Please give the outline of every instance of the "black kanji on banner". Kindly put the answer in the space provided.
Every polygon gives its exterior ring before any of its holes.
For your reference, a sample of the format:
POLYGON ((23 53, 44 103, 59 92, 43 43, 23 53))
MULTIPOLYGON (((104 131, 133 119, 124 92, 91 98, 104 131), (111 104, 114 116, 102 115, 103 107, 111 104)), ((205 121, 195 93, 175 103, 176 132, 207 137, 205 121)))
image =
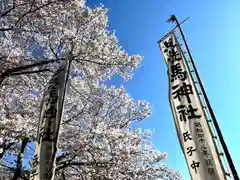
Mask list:
POLYGON ((184 72, 180 64, 181 63, 175 63, 177 64, 174 64, 170 66, 171 72, 171 82, 173 82, 173 81, 178 79, 182 81, 186 80, 187 76, 187 72, 185 70, 184 72))
POLYGON ((203 144, 204 142, 205 144, 204 135, 204 134, 201 123, 199 122, 195 122, 195 124, 196 136, 200 139, 198 141, 203 144))
POLYGON ((214 174, 215 172, 214 173, 214 168, 212 167, 210 167, 209 166, 208 171, 210 174, 214 174))
POLYGON ((191 84, 187 84, 184 82, 183 81, 182 86, 177 85, 172 87, 173 92, 172 94, 174 99, 176 99, 176 98, 180 101, 181 101, 181 97, 184 96, 187 98, 188 103, 191 103, 190 94, 193 94, 192 88, 191 84))
POLYGON ((50 141, 50 142, 54 141, 54 135, 55 133, 50 131, 52 130, 49 128, 48 128, 47 132, 43 132, 42 135, 42 142, 46 141, 50 141))
POLYGON ((48 109, 44 115, 44 118, 49 119, 55 118, 56 116, 57 110, 52 104, 49 109, 48 109))
POLYGON ((187 131, 183 133, 184 142, 186 142, 188 140, 192 140, 191 134, 187 131))
POLYGON ((180 54, 176 49, 172 48, 168 51, 169 56, 167 60, 168 62, 173 63, 176 61, 181 61, 182 59, 181 55, 180 54))
POLYGON ((169 38, 167 42, 166 39, 163 44, 164 44, 165 50, 164 48, 163 53, 168 53, 169 58, 168 56, 167 61, 168 62, 174 63, 173 62, 182 60, 182 58, 180 54, 175 48, 177 45, 175 44, 173 44, 173 42, 172 38, 169 38))
POLYGON ((184 121, 186 124, 187 120, 187 117, 188 115, 185 105, 180 105, 176 107, 178 108, 177 109, 180 117, 180 121, 184 121))
POLYGON ((200 164, 200 162, 195 162, 194 159, 191 165, 192 169, 194 169, 197 174, 197 168, 199 168, 200 164))
POLYGON ((198 115, 194 113, 198 111, 198 109, 197 108, 193 108, 191 104, 190 105, 189 103, 188 108, 184 105, 181 105, 177 106, 177 109, 180 116, 180 121, 184 121, 186 123, 187 120, 195 119, 199 119, 201 116, 202 115, 198 115))
POLYGON ((167 42, 165 39, 164 43, 163 43, 166 48, 164 51, 164 53, 168 52, 168 49, 176 47, 176 44, 173 44, 173 42, 172 38, 169 38, 167 42))
POLYGON ((194 114, 199 110, 197 108, 193 108, 191 104, 189 104, 187 112, 188 112, 188 119, 197 119, 201 118, 201 115, 194 114))
POLYGON ((198 139, 199 137, 199 142, 201 143, 205 143, 204 136, 204 134, 197 134, 198 139))
POLYGON ((33 167, 36 167, 39 163, 39 158, 37 154, 33 156, 35 157, 34 158, 32 163, 33 167))
POLYGON ((190 156, 192 156, 193 152, 197 150, 195 149, 191 146, 187 148, 187 154, 190 156))
POLYGON ((205 157, 208 157, 210 155, 206 146, 205 144, 202 148, 202 151, 205 157))
POLYGON ((196 128, 196 133, 199 134, 203 133, 203 130, 200 128, 196 128))
POLYGON ((200 122, 195 122, 195 127, 197 128, 201 128, 202 127, 200 122))

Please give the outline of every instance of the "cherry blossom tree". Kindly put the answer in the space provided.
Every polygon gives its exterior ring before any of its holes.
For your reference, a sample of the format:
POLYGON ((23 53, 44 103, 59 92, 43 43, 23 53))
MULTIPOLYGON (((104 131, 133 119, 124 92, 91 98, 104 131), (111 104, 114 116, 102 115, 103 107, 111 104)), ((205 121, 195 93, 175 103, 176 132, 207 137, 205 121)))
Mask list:
MULTIPOLYGON (((3 63, 4 60, 6 65, 1 67, 1 72, 0 76, 2 80, 9 75, 19 74, 24 74, 42 71, 49 71, 56 67, 51 63, 63 60, 67 57, 62 57, 63 53, 65 55, 71 54, 73 65, 78 69, 84 69, 85 72, 91 76, 95 75, 101 78, 106 78, 116 73, 123 75, 126 79, 130 78, 131 72, 139 63, 142 57, 136 56, 130 56, 119 47, 115 34, 108 30, 106 11, 103 7, 98 7, 91 9, 84 6, 82 1, 60 1, 57 3, 52 3, 41 8, 37 8, 39 10, 29 14, 24 21, 23 25, 8 32, 8 36, 3 40, 0 51, 3 63), (33 67, 37 67, 33 71, 24 73, 22 71, 33 67), (36 52, 41 55, 36 57, 36 52), (52 68, 47 68, 50 63, 52 68), (39 65, 45 65, 39 69, 39 65), (58 52, 60 48, 62 52, 58 52)), ((14 18, 9 18, 4 16, 1 24, 12 24, 14 18)), ((28 6, 32 7, 32 3, 28 6)), ((45 3, 49 1, 44 0, 45 3)))
MULTIPOLYGON (((180 179, 179 174, 171 170, 165 165, 160 163, 166 158, 166 154, 162 153, 155 149, 151 143, 151 131, 142 132, 137 129, 131 128, 131 124, 144 119, 150 114, 150 109, 147 103, 143 101, 133 101, 127 94, 123 88, 107 88, 103 86, 101 87, 93 88, 89 91, 79 93, 74 91, 74 95, 76 99, 82 99, 74 103, 72 97, 67 94, 63 120, 61 127, 59 146, 59 154, 57 158, 56 179, 146 179, 180 179)), ((31 170, 29 165, 22 166, 21 177, 27 178, 31 170)), ((34 150, 26 150, 26 154, 22 154, 27 160, 28 154, 34 150)), ((15 162, 9 168, 16 167, 17 162, 15 162)), ((18 148, 22 149, 22 142, 20 142, 18 148)), ((6 161, 11 164, 8 159, 6 155, 6 161)))
POLYGON ((102 6, 91 9, 85 6, 84 1, 58 0, 13 0, 5 10, 1 11, 0 22, 0 30, 4 36, 0 43, 0 56, 1 60, 0 75, 0 159, 0 179, 28 179, 31 172, 34 149, 39 116, 40 100, 47 83, 62 61, 71 61, 71 73, 69 78, 62 120, 56 165, 55 180, 83 179, 182 179, 178 173, 169 169, 166 165, 160 163, 167 155, 156 150, 151 143, 151 131, 142 132, 132 128, 132 124, 145 119, 150 115, 150 109, 145 101, 133 101, 123 88, 106 88, 103 82, 116 74, 121 75, 125 81, 131 79, 132 73, 138 66, 142 59, 139 55, 129 56, 118 44, 116 36, 108 27, 107 10, 102 6))
MULTIPOLYGON (((35 93, 35 96, 40 95, 52 74, 58 67, 58 62, 67 60, 69 54, 71 54, 72 73, 73 77, 81 75, 85 81, 90 83, 99 79, 104 79, 109 78, 114 74, 120 74, 129 80, 132 70, 137 67, 141 60, 141 56, 130 56, 118 47, 117 40, 114 34, 107 30, 107 21, 106 10, 102 7, 98 7, 94 9, 90 9, 84 6, 78 0, 78 6, 70 0, 69 3, 60 3, 50 7, 46 5, 46 11, 43 7, 41 11, 37 11, 32 16, 32 21, 37 21, 27 27, 23 28, 34 29, 34 32, 28 33, 23 31, 17 32, 18 29, 11 32, 1 45, 1 52, 6 53, 7 59, 7 63, 3 63, 1 76, 3 81, 1 88, 1 101, 4 105, 1 110, 3 115, 1 120, 18 119, 22 123, 21 117, 26 116, 25 121, 32 125, 32 116, 38 111, 39 105, 32 97, 35 93), (72 26, 66 26, 69 21, 74 22, 72 26), (41 54, 39 58, 34 52, 35 50, 41 54), (70 33, 70 28, 79 30, 70 33), (62 14, 62 16, 56 16, 56 14, 62 14)), ((16 128, 14 127, 12 130, 23 126, 15 122, 16 128)), ((72 88, 77 87, 73 84, 69 83, 72 88)))

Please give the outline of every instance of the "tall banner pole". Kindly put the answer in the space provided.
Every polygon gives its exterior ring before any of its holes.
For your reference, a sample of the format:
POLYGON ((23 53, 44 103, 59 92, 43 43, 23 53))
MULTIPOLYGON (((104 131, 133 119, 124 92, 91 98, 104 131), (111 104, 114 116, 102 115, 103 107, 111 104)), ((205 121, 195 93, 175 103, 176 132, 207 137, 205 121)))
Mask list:
POLYGON ((180 144, 186 160, 190 175, 193 180, 226 180, 226 176, 223 167, 219 158, 217 149, 215 146, 210 129, 207 122, 207 118, 199 97, 198 92, 193 79, 190 73, 186 59, 174 32, 170 32, 165 38, 161 39, 159 44, 168 68, 169 88, 169 99, 174 119, 175 126, 180 144))
POLYGON ((194 72, 195 70, 196 77, 199 83, 199 85, 203 94, 203 96, 206 102, 206 104, 209 110, 209 112, 212 118, 213 123, 216 129, 216 131, 223 149, 230 168, 233 176, 235 180, 239 180, 239 178, 238 174, 236 170, 230 154, 228 150, 227 146, 225 142, 219 126, 214 113, 207 96, 202 83, 196 67, 194 62, 190 51, 184 35, 180 24, 179 23, 175 15, 172 15, 170 19, 167 21, 172 22, 176 22, 177 27, 178 27, 188 54, 190 58, 191 63, 193 67, 194 72))
POLYGON ((67 56, 67 60, 62 63, 59 68, 54 74, 48 83, 42 98, 40 109, 40 117, 38 127, 35 154, 33 162, 33 168, 32 166, 33 171, 30 176, 30 180, 53 180, 54 178, 56 163, 56 158, 57 146, 59 135, 59 130, 60 126, 66 88, 69 75, 70 66, 71 62, 71 55, 67 56))

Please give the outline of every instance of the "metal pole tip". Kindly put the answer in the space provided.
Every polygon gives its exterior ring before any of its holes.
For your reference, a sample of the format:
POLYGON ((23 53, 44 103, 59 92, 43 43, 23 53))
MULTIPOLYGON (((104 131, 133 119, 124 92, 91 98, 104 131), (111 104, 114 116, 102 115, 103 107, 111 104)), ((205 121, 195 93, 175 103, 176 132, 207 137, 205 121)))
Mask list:
POLYGON ((172 22, 176 21, 176 17, 173 13, 167 21, 169 23, 174 23, 172 22))

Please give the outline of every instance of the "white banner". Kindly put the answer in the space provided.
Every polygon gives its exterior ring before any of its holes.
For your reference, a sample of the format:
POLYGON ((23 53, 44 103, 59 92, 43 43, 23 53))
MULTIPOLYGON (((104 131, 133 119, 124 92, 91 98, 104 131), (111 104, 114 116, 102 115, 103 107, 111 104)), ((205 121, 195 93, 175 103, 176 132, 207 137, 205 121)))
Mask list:
POLYGON ((63 64, 53 76, 49 82, 47 87, 44 93, 41 104, 40 117, 39 125, 37 134, 37 138, 35 154, 33 164, 33 172, 29 180, 50 180, 54 179, 55 167, 55 163, 57 147, 58 136, 59 126, 61 122, 62 106, 64 94, 65 84, 67 78, 68 66, 68 62, 63 64))
POLYGON ((169 87, 169 98, 172 110, 177 133, 181 147, 183 151, 192 180, 225 180, 226 178, 223 168, 218 155, 217 149, 214 143, 209 126, 207 121, 205 112, 203 108, 190 72, 189 72, 185 57, 174 32, 172 32, 160 41, 160 48, 168 67, 169 87))

